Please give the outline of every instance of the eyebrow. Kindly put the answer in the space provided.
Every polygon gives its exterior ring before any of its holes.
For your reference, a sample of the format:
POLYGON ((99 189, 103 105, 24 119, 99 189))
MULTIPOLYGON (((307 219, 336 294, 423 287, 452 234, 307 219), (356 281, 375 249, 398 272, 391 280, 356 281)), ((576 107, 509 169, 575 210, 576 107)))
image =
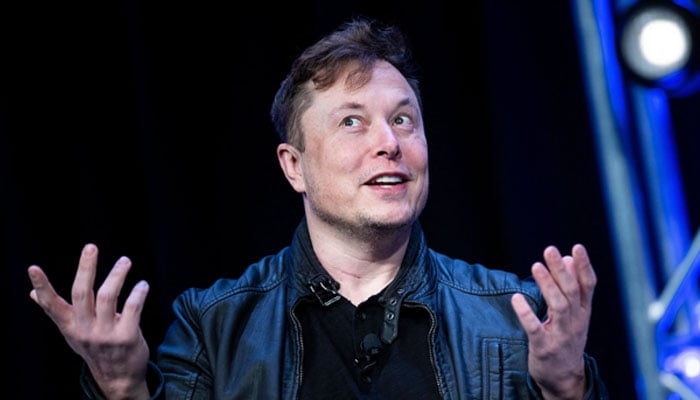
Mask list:
MULTIPOLYGON (((363 104, 355 102, 347 102, 334 109, 332 113, 334 114, 344 110, 356 110, 366 108, 363 104)), ((405 97, 396 105, 395 109, 397 109, 408 105, 412 105, 410 97, 405 97)))
POLYGON ((362 104, 355 102, 347 102, 342 104, 333 111, 336 112, 343 110, 349 109, 353 110, 365 108, 362 104))

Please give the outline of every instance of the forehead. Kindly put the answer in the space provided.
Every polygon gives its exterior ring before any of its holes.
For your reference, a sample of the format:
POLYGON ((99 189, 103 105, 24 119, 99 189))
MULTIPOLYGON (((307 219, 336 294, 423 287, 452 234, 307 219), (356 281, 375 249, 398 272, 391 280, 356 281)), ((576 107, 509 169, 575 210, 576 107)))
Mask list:
POLYGON ((312 102, 316 105, 330 105, 337 101, 348 101, 354 98, 362 98, 368 101, 382 97, 390 97, 395 96, 402 99, 409 98, 413 102, 417 102, 413 90, 403 75, 392 65, 385 61, 379 61, 363 74, 356 63, 349 63, 341 70, 333 84, 326 88, 319 90, 312 89, 312 102))

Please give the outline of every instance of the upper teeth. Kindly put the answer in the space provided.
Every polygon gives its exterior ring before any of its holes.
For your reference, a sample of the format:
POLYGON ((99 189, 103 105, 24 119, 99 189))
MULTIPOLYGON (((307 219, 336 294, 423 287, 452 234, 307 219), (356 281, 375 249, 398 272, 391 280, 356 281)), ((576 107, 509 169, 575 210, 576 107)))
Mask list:
POLYGON ((401 178, 394 176, 383 176, 374 180, 374 182, 379 183, 397 183, 401 182, 401 178))

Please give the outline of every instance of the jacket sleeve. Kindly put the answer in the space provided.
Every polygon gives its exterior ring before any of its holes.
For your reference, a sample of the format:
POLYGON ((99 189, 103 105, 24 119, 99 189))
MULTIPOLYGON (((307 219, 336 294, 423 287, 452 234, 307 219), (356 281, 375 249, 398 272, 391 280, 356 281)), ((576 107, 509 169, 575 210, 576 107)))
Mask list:
MULTIPOLYGON (((609 400, 609 397, 607 389, 599 373, 596 361, 594 358, 584 353, 586 380, 586 392, 583 400, 609 400)), ((541 400, 543 399, 540 389, 528 373, 528 385, 531 396, 532 399, 541 400)))

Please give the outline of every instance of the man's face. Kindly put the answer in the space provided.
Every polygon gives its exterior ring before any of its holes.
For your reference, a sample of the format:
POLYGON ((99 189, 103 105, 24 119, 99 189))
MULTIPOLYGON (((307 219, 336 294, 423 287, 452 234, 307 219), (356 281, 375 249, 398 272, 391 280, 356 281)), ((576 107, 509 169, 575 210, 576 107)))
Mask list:
POLYGON ((303 114, 301 121, 306 147, 299 160, 302 178, 295 190, 304 193, 306 211, 323 221, 348 228, 383 228, 402 227, 412 223, 424 208, 428 194, 428 152, 422 117, 415 94, 403 76, 390 63, 380 62, 375 65, 370 81, 361 87, 350 89, 345 85, 345 77, 350 69, 331 87, 323 91, 313 93, 311 106, 303 114))

